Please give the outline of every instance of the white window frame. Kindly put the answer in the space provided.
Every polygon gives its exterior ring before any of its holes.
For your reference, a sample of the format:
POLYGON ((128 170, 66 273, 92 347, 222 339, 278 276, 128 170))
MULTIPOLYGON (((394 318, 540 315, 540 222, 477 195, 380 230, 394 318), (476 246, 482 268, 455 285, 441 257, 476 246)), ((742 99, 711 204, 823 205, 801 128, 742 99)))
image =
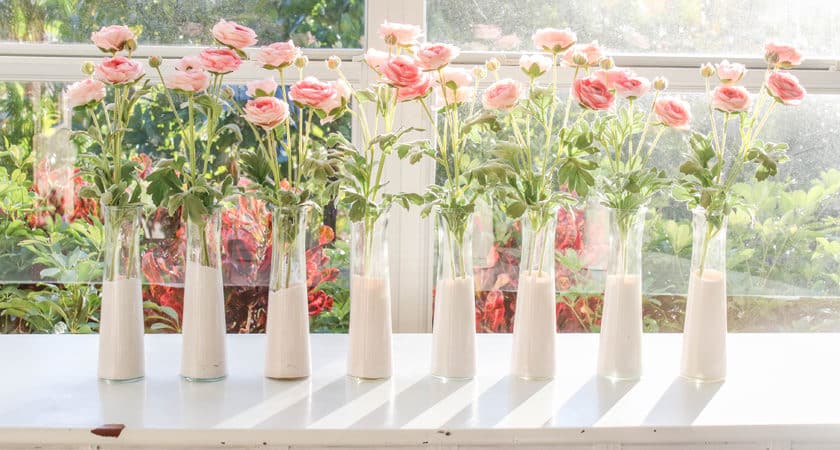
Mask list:
MULTIPOLYGON (((431 330, 434 240, 431 220, 419 218, 417 210, 406 212, 396 208, 392 212, 390 228, 390 247, 393 307, 392 314, 394 330, 398 332, 427 332, 431 330)), ((90 44, 58 44, 0 43, 0 81, 49 81, 66 82, 81 79, 80 67, 83 62, 101 58, 102 54, 90 44)), ((695 92, 704 90, 703 80, 697 71, 701 63, 723 59, 721 55, 698 56, 621 54, 614 56, 617 64, 649 77, 660 75, 668 77, 671 91, 695 92)), ((419 24, 426 31, 426 0, 366 0, 364 48, 383 48, 383 43, 376 32, 383 21, 419 24)), ((341 68, 354 86, 366 86, 371 80, 371 73, 362 62, 360 49, 304 49, 305 53, 312 63, 308 74, 325 79, 334 78, 334 73, 328 70, 324 62, 330 55, 338 55, 344 62, 341 68)), ((840 94, 840 59, 811 59, 792 71, 813 94, 840 94)), ((388 191, 421 192, 435 180, 435 166, 430 160, 412 166, 395 158, 387 164, 388 191)), ((482 64, 492 55, 502 62, 501 76, 526 80, 517 65, 520 52, 463 52, 456 62, 457 66, 469 67, 482 64)), ((143 46, 134 54, 141 58, 156 55, 169 60, 196 53, 199 48, 190 46, 143 46)), ((731 55, 729 58, 746 64, 750 70, 745 80, 745 86, 756 90, 759 86, 765 62, 758 58, 740 58, 731 55)), ((429 130, 430 125, 416 105, 407 105, 399 117, 397 126, 413 126, 429 130)), ((252 64, 247 64, 226 79, 234 84, 265 76, 264 72, 252 64)), ((570 77, 563 77, 560 83, 568 88, 570 77)), ((358 127, 354 126, 354 141, 360 140, 358 127)), ((426 132, 414 137, 431 137, 431 133, 426 132)))

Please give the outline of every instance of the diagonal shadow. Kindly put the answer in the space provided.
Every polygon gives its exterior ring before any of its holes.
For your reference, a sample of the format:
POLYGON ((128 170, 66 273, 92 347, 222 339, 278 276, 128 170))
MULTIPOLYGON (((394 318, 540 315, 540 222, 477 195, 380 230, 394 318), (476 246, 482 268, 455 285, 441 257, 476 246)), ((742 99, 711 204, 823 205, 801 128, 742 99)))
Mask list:
POLYGON ((461 410, 458 414, 445 424, 445 428, 454 428, 493 427, 511 412, 548 384, 552 380, 523 380, 518 377, 507 375, 481 394, 473 404, 461 410))
POLYGON ((643 422, 644 425, 661 426, 688 426, 692 424, 713 398, 724 382, 714 383, 700 383, 677 377, 671 384, 651 410, 643 422))
POLYGON ((638 380, 617 381, 598 376, 593 376, 574 394, 564 404, 544 426, 551 427, 587 427, 595 424, 623 397, 637 384, 638 380))
POLYGON ((438 403, 460 388, 473 381, 469 380, 461 381, 442 381, 432 376, 426 376, 413 385, 398 394, 395 398, 379 407, 355 423, 351 427, 367 429, 401 427, 425 411, 438 403))

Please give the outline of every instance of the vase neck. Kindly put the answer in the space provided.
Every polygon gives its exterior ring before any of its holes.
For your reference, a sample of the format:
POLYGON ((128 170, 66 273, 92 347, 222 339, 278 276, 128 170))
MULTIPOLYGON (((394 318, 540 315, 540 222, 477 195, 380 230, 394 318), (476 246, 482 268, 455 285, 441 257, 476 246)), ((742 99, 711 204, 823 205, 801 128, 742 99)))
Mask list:
POLYGON ((610 241, 607 271, 608 275, 619 276, 631 276, 640 277, 642 272, 641 258, 646 210, 645 206, 631 210, 609 208, 610 226, 610 241))
POLYGON ((388 217, 390 213, 386 212, 376 218, 367 218, 351 223, 351 275, 356 276, 375 278, 387 278, 389 274, 388 235, 388 217))
POLYGON ((473 214, 468 212, 455 211, 439 209, 436 216, 437 240, 437 280, 460 279, 473 276, 473 253, 472 248, 473 214))

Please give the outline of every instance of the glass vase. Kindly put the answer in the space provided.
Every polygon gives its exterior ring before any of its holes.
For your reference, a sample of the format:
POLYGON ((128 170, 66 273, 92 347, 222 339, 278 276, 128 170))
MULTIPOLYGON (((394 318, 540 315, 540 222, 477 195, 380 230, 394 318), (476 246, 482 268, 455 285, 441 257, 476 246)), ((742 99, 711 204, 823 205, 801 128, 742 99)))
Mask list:
POLYGON ((144 323, 140 268, 140 224, 143 211, 141 206, 110 206, 103 204, 102 209, 104 220, 104 252, 105 256, 99 334, 98 377, 106 381, 121 382, 135 381, 144 378, 144 323))
POLYGON ((640 378, 642 370, 641 351, 642 329, 642 274, 641 253, 645 221, 646 207, 635 209, 609 209, 609 249, 600 336, 597 371, 599 375, 610 378, 630 380, 640 378))
POLYGON ((348 375, 363 380, 386 379, 392 375, 392 335, 388 245, 388 211, 375 218, 367 218, 351 224, 351 256, 350 311, 348 359, 348 375))
POLYGON ((301 206, 275 207, 272 216, 271 239, 272 244, 271 269, 266 322, 266 352, 265 377, 281 379, 291 379, 308 377, 311 372, 305 246, 308 208, 301 206))
POLYGON ((221 233, 221 214, 218 210, 195 219, 187 217, 186 269, 185 271, 183 317, 182 324, 183 342, 181 376, 190 381, 217 381, 226 377, 226 358, 225 339, 226 329, 221 261, 220 237, 221 233))
POLYGON ((476 369, 475 340, 475 283, 473 273, 472 248, 473 214, 462 209, 443 208, 438 210, 436 216, 437 246, 438 252, 433 324, 431 372, 434 376, 447 379, 468 379, 474 377, 476 369))
POLYGON ((725 379, 727 362, 726 351, 727 321, 726 272, 726 242, 727 220, 724 216, 717 225, 707 220, 706 211, 702 208, 697 208, 693 211, 693 244, 691 266, 684 329, 681 368, 681 375, 686 378, 702 382, 717 382, 725 379))
POLYGON ((556 305, 555 288, 555 265, 554 248, 558 207, 526 211, 521 220, 522 238, 522 249, 520 263, 516 307, 513 326, 513 341, 511 373, 516 376, 527 379, 546 379, 553 378, 555 374, 556 305))

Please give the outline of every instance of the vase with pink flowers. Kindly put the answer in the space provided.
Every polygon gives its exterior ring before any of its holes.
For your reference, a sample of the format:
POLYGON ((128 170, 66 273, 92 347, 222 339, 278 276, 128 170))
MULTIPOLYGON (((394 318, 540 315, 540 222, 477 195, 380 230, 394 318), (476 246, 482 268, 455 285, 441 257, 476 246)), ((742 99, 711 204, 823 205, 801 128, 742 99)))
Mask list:
POLYGON ((725 380, 727 365, 726 340, 727 331, 726 240, 727 217, 733 210, 749 207, 732 187, 747 170, 759 182, 777 174, 779 164, 787 159, 787 144, 762 141, 759 137, 777 106, 795 106, 800 104, 806 93, 796 77, 785 70, 801 64, 802 56, 794 47, 770 42, 764 47, 767 66, 759 92, 755 96, 739 83, 746 72, 745 65, 723 61, 716 65, 704 64, 700 71, 706 82, 710 131, 706 134, 695 132, 691 135, 687 160, 679 167, 684 179, 674 192, 674 197, 687 203, 693 214, 693 245, 680 372, 683 377, 700 382, 712 382, 725 380), (740 138, 727 136, 733 127, 740 138), (712 81, 716 77, 719 83, 712 89, 712 81))
POLYGON ((100 332, 98 375, 102 380, 122 382, 141 379, 144 375, 144 324, 141 291, 139 234, 143 208, 141 202, 142 187, 138 178, 138 164, 131 159, 132 151, 125 143, 124 137, 129 128, 128 124, 138 100, 149 92, 149 82, 144 77, 145 71, 141 63, 132 58, 132 52, 137 49, 136 34, 124 25, 111 25, 93 33, 91 39, 98 48, 109 56, 97 64, 85 63, 82 71, 91 77, 73 84, 65 90, 64 99, 66 105, 85 112, 89 127, 80 133, 86 151, 81 158, 83 173, 94 181, 80 191, 80 195, 98 200, 102 206, 105 257, 99 332, 100 332), (110 104, 106 99, 108 89, 112 92, 110 104))
POLYGON ((220 136, 228 133, 234 141, 242 135, 235 125, 221 126, 223 113, 231 110, 232 91, 224 85, 225 77, 237 70, 243 62, 244 48, 255 45, 258 38, 253 30, 233 22, 221 20, 211 30, 218 46, 202 50, 198 55, 182 57, 165 77, 161 71, 162 61, 157 57, 150 58, 149 65, 157 72, 164 87, 164 92, 177 124, 180 139, 172 158, 161 160, 148 177, 148 191, 156 205, 167 209, 170 215, 179 211, 186 222, 186 261, 182 329, 183 337, 181 375, 189 381, 215 381, 223 379, 227 374, 225 336, 226 330, 221 262, 221 209, 225 201, 234 191, 234 178, 227 168, 228 148, 224 148, 220 136))

